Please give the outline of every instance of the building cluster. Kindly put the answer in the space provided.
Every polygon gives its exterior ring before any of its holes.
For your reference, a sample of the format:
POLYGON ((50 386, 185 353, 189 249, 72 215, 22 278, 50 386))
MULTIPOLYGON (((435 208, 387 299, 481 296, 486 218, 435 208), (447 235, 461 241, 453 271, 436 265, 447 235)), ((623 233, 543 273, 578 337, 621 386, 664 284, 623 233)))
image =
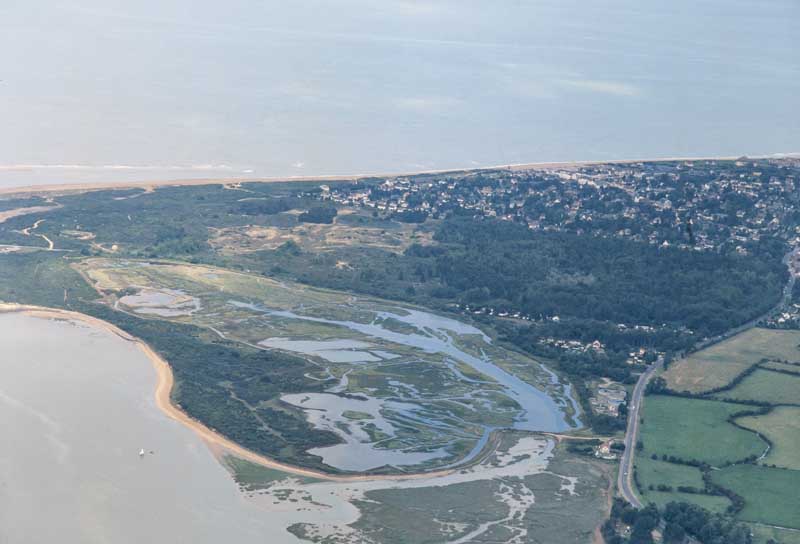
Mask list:
POLYGON ((523 224, 534 230, 584 233, 597 236, 616 236, 663 246, 675 246, 702 251, 728 248, 747 254, 749 245, 767 236, 775 236, 791 243, 800 241, 800 160, 742 160, 736 161, 675 161, 593 165, 524 170, 499 170, 394 178, 327 188, 320 196, 343 205, 370 208, 382 215, 413 213, 426 217, 438 218, 455 209, 523 224))
POLYGON ((626 403, 627 393, 624 387, 620 384, 606 379, 604 382, 593 388, 593 395, 589 400, 591 406, 595 414, 604 414, 616 417, 619 413, 620 404, 626 403))
POLYGON ((592 351, 598 353, 605 353, 605 347, 600 341, 596 340, 589 342, 583 342, 576 340, 568 340, 552 337, 545 337, 538 340, 540 345, 558 349, 563 352, 582 353, 586 353, 592 351))

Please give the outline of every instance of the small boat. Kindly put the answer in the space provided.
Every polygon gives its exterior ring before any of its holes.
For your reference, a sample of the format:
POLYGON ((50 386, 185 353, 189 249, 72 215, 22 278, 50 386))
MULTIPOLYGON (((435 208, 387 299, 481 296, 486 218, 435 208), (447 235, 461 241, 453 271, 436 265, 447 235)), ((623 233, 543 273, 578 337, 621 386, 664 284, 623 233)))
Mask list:
POLYGON ((139 454, 140 457, 144 457, 145 453, 145 451, 142 447, 142 449, 140 449, 139 454))

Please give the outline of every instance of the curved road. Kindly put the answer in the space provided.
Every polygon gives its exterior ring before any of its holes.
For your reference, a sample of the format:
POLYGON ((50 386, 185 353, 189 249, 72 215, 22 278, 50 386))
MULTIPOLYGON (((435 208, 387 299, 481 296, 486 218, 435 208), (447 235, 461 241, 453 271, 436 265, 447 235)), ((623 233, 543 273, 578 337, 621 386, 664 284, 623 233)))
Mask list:
MULTIPOLYGON (((636 495, 633 484, 633 464, 639 428, 640 410, 646 387, 652 377, 663 365, 663 358, 659 357, 657 361, 652 365, 639 377, 632 394, 628 407, 629 411, 626 432, 624 440, 625 449, 621 458, 617 484, 620 493, 624 499, 636 508, 643 508, 642 504, 636 495)), ((790 274, 781 299, 778 304, 763 315, 722 334, 699 343, 690 351, 694 352, 710 346, 755 326, 762 320, 781 310, 790 302, 795 281, 795 275, 800 273, 800 267, 796 264, 800 256, 800 247, 796 247, 784 256, 783 262, 788 266, 790 274)))

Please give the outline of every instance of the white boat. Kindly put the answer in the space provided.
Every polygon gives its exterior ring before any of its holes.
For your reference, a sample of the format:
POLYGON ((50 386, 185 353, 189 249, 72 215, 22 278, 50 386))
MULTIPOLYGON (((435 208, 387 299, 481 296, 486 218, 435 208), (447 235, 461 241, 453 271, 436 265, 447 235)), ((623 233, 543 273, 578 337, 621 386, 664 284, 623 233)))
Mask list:
POLYGON ((144 449, 140 449, 139 454, 140 457, 144 457, 145 453, 145 450, 144 449))

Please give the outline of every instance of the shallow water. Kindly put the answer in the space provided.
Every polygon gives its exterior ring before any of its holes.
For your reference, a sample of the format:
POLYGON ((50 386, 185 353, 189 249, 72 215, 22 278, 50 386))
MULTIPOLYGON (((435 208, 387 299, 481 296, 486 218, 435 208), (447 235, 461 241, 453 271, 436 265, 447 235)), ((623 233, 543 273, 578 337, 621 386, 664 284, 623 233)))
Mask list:
POLYGON ((201 309, 200 301, 194 297, 187 297, 185 292, 179 290, 165 289, 157 290, 144 289, 135 294, 121 297, 118 302, 131 308, 136 313, 146 315, 155 315, 163 317, 172 317, 187 316, 201 309))
POLYGON ((289 311, 275 311, 261 310, 276 316, 342 326, 354 330, 371 337, 417 348, 430 353, 443 353, 471 367, 499 383, 521 407, 523 412, 515 424, 515 428, 523 430, 540 431, 563 431, 570 427, 560 406, 547 393, 524 381, 494 364, 489 360, 476 357, 457 347, 447 332, 456 330, 463 334, 475 334, 489 340, 483 333, 476 328, 452 319, 417 310, 410 311, 405 315, 400 313, 380 312, 380 316, 393 318, 415 326, 421 333, 406 334, 386 329, 379 323, 363 323, 333 320, 302 315, 289 311), (434 334, 422 334, 423 329, 434 334))
POLYGON ((381 432, 391 437, 395 436, 395 427, 384 417, 383 410, 389 411, 394 414, 410 414, 420 408, 415 404, 369 398, 362 399, 346 398, 338 395, 326 393, 302 393, 281 396, 281 400, 298 407, 305 409, 308 419, 315 427, 333 432, 345 442, 333 446, 311 449, 309 453, 321 456, 324 463, 342 470, 353 471, 365 471, 388 465, 393 466, 416 465, 435 459, 448 456, 447 452, 442 449, 424 452, 382 449, 371 443, 369 435, 360 426, 366 423, 374 425, 381 432), (363 420, 350 420, 342 414, 349 411, 369 414, 372 418, 363 420))
MULTIPOLYGON (((492 340, 476 327, 454 319, 419 310, 400 307, 374 312, 374 319, 369 323, 321 318, 284 310, 270 310, 254 304, 230 301, 233 306, 259 311, 274 316, 334 325, 357 331, 367 337, 416 348, 426 352, 443 354, 453 359, 444 363, 457 377, 471 383, 501 385, 505 394, 516 401, 521 409, 514 421, 513 428, 530 431, 563 431, 572 427, 565 413, 568 402, 575 415, 574 425, 581 424, 577 417, 579 410, 568 386, 560 386, 557 376, 548 369, 548 377, 555 390, 561 389, 564 398, 557 400, 542 390, 494 364, 488 356, 476 357, 458 346, 455 335, 468 336, 488 348, 492 340), (466 378, 452 361, 464 363, 487 377, 484 381, 466 378), (384 327, 387 320, 404 323, 418 332, 398 332, 384 327)), ((284 395, 283 400, 305 409, 307 419, 317 428, 332 431, 341 437, 344 443, 309 451, 322 457, 326 464, 342 470, 363 471, 389 465, 400 466, 432 461, 447 456, 445 446, 422 452, 410 450, 379 448, 361 428, 362 422, 352 422, 342 415, 344 410, 363 411, 372 414, 376 422, 386 424, 388 428, 377 427, 389 438, 396 437, 394 429, 384 417, 412 421, 432 429, 442 424, 421 412, 422 405, 410 404, 405 407, 390 399, 369 397, 367 401, 352 400, 329 394, 301 395, 284 395), (342 406, 362 403, 362 409, 342 406)), ((477 437, 467 455, 446 465, 453 466, 473 459, 480 452, 494 426, 484 425, 481 436, 477 437)), ((404 389, 400 397, 413 399, 420 398, 417 391, 404 389)), ((347 379, 344 375, 343 382, 328 391, 341 392, 347 379)), ((479 387, 465 396, 471 399, 479 392, 479 387)), ((308 341, 307 347, 313 348, 322 342, 308 341)), ((272 343, 295 342, 290 340, 270 339, 272 343)), ((395 393, 401 392, 394 386, 395 393)))
POLYGON ((150 362, 137 347, 111 334, 68 322, 46 320, 20 315, 0 314, 0 339, 3 379, 0 383, 0 427, 3 431, 3 446, 0 453, 0 542, 12 544, 27 542, 102 543, 182 542, 209 543, 231 540, 239 543, 296 542, 275 519, 241 495, 236 484, 194 433, 161 413, 154 404, 155 373, 150 362), (140 459, 138 453, 141 447, 151 453, 140 459))
POLYGON ((279 337, 262 340, 258 344, 265 347, 274 348, 309 355, 313 355, 334 363, 380 362, 381 358, 365 351, 356 351, 360 348, 369 348, 372 344, 345 339, 320 341, 304 340, 295 340, 279 337))

